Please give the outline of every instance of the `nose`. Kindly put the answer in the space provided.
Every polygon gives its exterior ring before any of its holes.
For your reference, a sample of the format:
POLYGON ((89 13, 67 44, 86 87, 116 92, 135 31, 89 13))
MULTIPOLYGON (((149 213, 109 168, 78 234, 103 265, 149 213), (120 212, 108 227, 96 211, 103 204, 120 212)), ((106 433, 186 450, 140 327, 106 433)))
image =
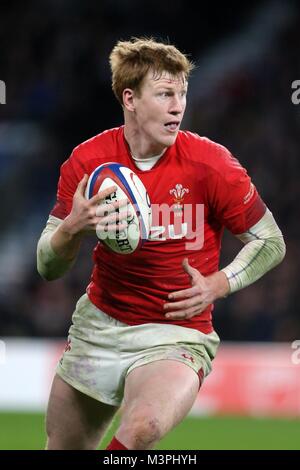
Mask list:
POLYGON ((178 115, 182 113, 185 105, 182 97, 176 94, 174 96, 173 94, 172 100, 170 106, 169 113, 173 115, 178 115))

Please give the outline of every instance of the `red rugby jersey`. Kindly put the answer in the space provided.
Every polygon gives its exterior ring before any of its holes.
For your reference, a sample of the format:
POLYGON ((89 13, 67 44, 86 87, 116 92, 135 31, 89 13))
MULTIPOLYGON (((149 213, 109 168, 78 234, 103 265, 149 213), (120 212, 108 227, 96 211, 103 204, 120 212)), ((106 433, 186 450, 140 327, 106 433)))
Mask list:
POLYGON ((51 214, 63 220, 71 211, 73 195, 84 173, 90 174, 100 164, 114 161, 130 168, 139 176, 148 191, 153 208, 151 239, 145 242, 140 250, 130 255, 117 255, 98 242, 93 252, 94 266, 87 293, 91 301, 107 314, 129 325, 153 322, 158 323, 170 323, 197 329, 208 334, 213 330, 211 313, 214 305, 209 306, 204 312, 188 320, 171 320, 164 317, 163 305, 169 293, 190 287, 189 277, 182 269, 182 259, 187 256, 191 265, 206 276, 218 270, 221 238, 225 226, 234 234, 242 233, 259 221, 266 209, 246 171, 225 147, 191 132, 179 131, 175 144, 168 148, 152 169, 144 171, 137 168, 130 154, 129 149, 124 137, 124 126, 104 132, 77 146, 70 157, 62 166, 58 185, 57 200, 51 214))

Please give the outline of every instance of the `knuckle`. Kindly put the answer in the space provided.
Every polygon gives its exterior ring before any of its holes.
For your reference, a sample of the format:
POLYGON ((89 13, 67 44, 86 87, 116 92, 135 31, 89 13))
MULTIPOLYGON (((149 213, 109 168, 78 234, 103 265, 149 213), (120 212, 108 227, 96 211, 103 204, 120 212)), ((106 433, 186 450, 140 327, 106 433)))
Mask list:
POLYGON ((76 197, 76 202, 75 202, 78 208, 79 207, 80 209, 80 206, 83 210, 87 208, 88 206, 89 208, 89 204, 88 201, 84 199, 85 200, 80 200, 77 198, 76 197))
POLYGON ((97 216, 101 216, 105 214, 105 210, 101 205, 97 205, 95 212, 97 216))
POLYGON ((90 206, 88 201, 84 202, 83 202, 81 206, 83 212, 88 214, 90 214, 88 213, 92 211, 91 206, 90 206))

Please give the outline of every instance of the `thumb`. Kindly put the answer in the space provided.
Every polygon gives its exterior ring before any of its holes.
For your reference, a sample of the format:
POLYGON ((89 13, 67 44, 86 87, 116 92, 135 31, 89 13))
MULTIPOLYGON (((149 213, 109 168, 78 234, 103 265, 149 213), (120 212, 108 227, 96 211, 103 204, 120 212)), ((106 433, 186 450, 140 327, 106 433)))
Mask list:
POLYGON ((84 197, 85 197, 85 191, 88 179, 89 178, 87 174, 83 174, 85 175, 83 177, 78 184, 76 191, 76 193, 84 197))
POLYGON ((188 258, 184 258, 182 264, 184 271, 194 280, 200 276, 201 276, 201 273, 196 269, 192 267, 189 263, 188 258))

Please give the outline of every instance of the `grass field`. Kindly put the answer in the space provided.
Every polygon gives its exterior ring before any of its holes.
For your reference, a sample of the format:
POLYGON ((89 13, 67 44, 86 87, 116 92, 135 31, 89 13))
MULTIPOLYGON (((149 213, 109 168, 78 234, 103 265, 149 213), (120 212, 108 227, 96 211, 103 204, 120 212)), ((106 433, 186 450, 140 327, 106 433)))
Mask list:
MULTIPOLYGON (((285 419, 270 419, 238 417, 207 417, 197 418, 189 417, 159 443, 157 449, 175 450, 206 449, 226 449, 230 450, 245 449, 300 449, 300 420, 285 419)), ((0 450, 18 450, 29 449, 34 450, 43 449, 45 443, 44 418, 42 414, 12 413, 0 413, 0 450)), ((101 447, 105 448, 116 428, 118 422, 114 422, 101 447)))

